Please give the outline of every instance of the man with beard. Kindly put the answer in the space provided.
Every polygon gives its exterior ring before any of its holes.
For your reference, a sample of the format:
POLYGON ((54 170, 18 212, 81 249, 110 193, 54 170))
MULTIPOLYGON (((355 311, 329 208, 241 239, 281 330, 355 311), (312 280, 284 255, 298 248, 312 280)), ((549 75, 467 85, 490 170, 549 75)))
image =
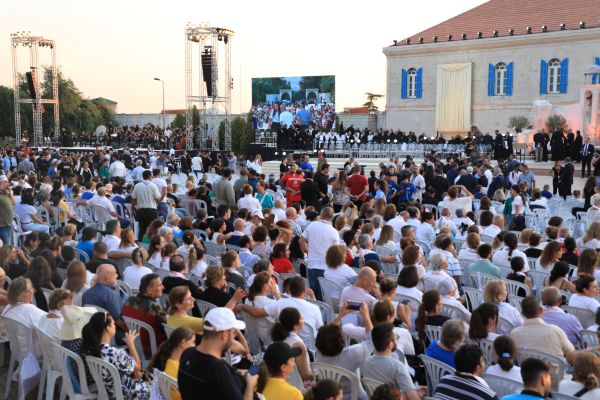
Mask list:
POLYGON ((242 375, 222 359, 222 355, 234 344, 233 337, 246 327, 244 322, 237 320, 233 312, 229 308, 219 307, 211 310, 204 316, 202 342, 197 347, 189 348, 182 353, 178 375, 178 384, 182 400, 197 399, 199 392, 208 399, 252 400, 258 376, 247 373, 242 375))

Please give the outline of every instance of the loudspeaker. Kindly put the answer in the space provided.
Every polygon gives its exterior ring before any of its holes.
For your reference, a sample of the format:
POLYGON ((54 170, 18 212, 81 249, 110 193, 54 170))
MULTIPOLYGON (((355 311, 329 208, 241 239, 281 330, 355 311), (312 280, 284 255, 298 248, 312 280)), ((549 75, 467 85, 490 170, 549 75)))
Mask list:
POLYGON ((213 52, 211 46, 206 46, 204 51, 201 55, 201 60, 203 76, 203 81, 205 82, 207 90, 207 96, 212 97, 213 93, 212 76, 212 66, 213 52))
POLYGON ((26 77, 28 85, 30 96, 31 99, 35 99, 37 98, 36 93, 37 73, 38 72, 34 69, 30 70, 32 71, 26 72, 26 77))

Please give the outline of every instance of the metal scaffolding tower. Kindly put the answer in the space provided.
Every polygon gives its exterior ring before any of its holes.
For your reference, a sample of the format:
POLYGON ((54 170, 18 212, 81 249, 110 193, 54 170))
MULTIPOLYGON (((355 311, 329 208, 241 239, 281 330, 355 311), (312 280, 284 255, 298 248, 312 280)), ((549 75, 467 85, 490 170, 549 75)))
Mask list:
POLYGON ((197 24, 188 23, 185 29, 185 77, 186 99, 186 148, 190 150, 196 148, 219 150, 231 150, 231 125, 230 121, 231 109, 231 91, 233 87, 233 81, 231 77, 231 42, 234 32, 225 28, 209 27, 207 23, 197 24), (225 143, 223 149, 219 149, 219 125, 221 121, 216 120, 218 114, 225 115, 224 123, 225 127, 225 143), (201 125, 196 136, 193 130, 193 105, 197 103, 200 114, 201 125), (198 95, 194 94, 194 51, 197 47, 198 57, 198 95))
MULTIPOLYGON (((13 84, 14 102, 16 145, 22 145, 21 122, 21 104, 32 104, 33 117, 33 146, 42 146, 44 143, 44 138, 42 126, 42 115, 44 111, 43 104, 52 104, 54 117, 54 131, 57 136, 60 132, 59 102, 58 87, 58 73, 56 63, 56 43, 52 40, 46 39, 40 36, 32 36, 30 32, 18 32, 11 35, 13 71, 13 84), (20 80, 20 76, 18 68, 18 51, 19 47, 29 47, 30 70, 26 72, 31 75, 31 85, 35 91, 33 98, 20 98, 20 92, 19 88, 20 80), (39 68, 39 47, 43 48, 48 47, 51 51, 52 91, 52 98, 42 98, 40 83, 41 77, 37 75, 43 73, 39 68)), ((32 143, 23 143, 31 146, 32 143)))

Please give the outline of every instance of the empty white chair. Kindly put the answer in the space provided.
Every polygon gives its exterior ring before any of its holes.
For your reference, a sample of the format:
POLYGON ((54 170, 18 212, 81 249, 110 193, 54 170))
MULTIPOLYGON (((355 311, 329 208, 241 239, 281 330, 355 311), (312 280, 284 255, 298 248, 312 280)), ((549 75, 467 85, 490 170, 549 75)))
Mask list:
MULTIPOLYGON (((33 345, 33 332, 26 326, 17 321, 2 317, 0 318, 6 329, 8 335, 11 355, 7 372, 7 377, 4 394, 4 399, 8 399, 11 387, 11 382, 13 374, 16 370, 17 364, 20 365, 29 352, 33 345), (27 343, 26 347, 23 347, 24 342, 27 343)), ((22 391, 21 385, 16 385, 19 387, 18 392, 18 399, 23 400, 25 395, 22 391)))
POLYGON ((173 394, 178 394, 179 392, 177 380, 165 373, 157 369, 153 369, 153 375, 157 378, 157 382, 159 386, 159 390, 161 395, 162 395, 163 399, 171 399, 173 394))
POLYGON ((45 389, 46 393, 46 400, 52 400, 54 397, 54 391, 57 380, 61 377, 62 373, 60 366, 60 361, 51 345, 53 343, 53 339, 44 331, 38 327, 34 327, 34 330, 41 347, 43 355, 42 369, 39 389, 38 390, 38 400, 41 400, 45 389))

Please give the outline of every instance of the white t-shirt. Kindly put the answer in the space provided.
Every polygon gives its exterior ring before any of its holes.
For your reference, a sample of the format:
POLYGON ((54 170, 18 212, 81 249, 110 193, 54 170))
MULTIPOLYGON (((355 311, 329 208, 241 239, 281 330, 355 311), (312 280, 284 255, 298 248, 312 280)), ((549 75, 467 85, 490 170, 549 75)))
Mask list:
POLYGON ((197 156, 196 156, 192 158, 192 170, 197 171, 202 171, 203 169, 202 161, 201 157, 197 156))
POLYGON ((513 199, 511 215, 512 214, 515 215, 516 213, 516 208, 515 206, 519 205, 519 212, 522 216, 524 210, 524 206, 522 198, 520 195, 518 195, 513 199))
POLYGON ((33 206, 21 203, 15 206, 15 213, 20 219, 22 225, 28 224, 33 222, 32 215, 37 215, 37 210, 33 206))
MULTIPOLYGON (((269 316, 265 318, 257 318, 257 328, 260 338, 265 339, 270 339, 270 329, 272 324, 276 322, 276 318, 269 316)), ((252 301, 248 299, 245 300, 245 304, 250 305, 256 307, 266 308, 277 301, 265 296, 255 296, 254 300, 252 301)))
POLYGON ((486 374, 497 376, 514 381, 522 383, 522 378, 520 372, 520 367, 514 365, 512 369, 508 371, 501 370, 503 369, 497 364, 487 367, 486 374))
POLYGON ((600 303, 594 298, 579 294, 575 293, 570 298, 568 304, 569 306, 587 309, 595 313, 600 305, 600 303))
POLYGON ((106 235, 103 240, 103 243, 105 243, 107 247, 108 252, 120 250, 119 247, 121 240, 119 237, 112 235, 106 235))
MULTIPOLYGON (((394 333, 396 334, 398 349, 400 349, 404 354, 413 355, 415 354, 414 345, 410 332, 406 328, 394 327, 394 333)), ((371 335, 367 336, 366 329, 362 327, 351 324, 344 324, 342 327, 342 331, 352 336, 356 336, 360 337, 364 340, 371 340, 370 336, 371 335)))
POLYGON ((123 271, 123 281, 131 287, 132 289, 139 290, 140 282, 142 277, 149 274, 154 273, 150 268, 143 266, 132 265, 128 267, 123 271))
POLYGON ((479 257, 477 253, 477 250, 471 249, 467 247, 462 247, 458 254, 458 259, 462 261, 463 260, 467 260, 472 261, 474 262, 479 261, 479 257))
MULTIPOLYGON (((563 379, 559 384, 558 392, 562 394, 574 396, 573 395, 583 389, 584 385, 582 383, 567 379, 563 379)), ((596 400, 600 399, 600 388, 595 388, 595 389, 588 391, 578 399, 585 400, 596 400)))
POLYGON ((493 224, 486 227, 482 230, 481 235, 486 235, 491 237, 495 237, 502 229, 497 226, 493 224))
POLYGON ((280 311, 288 307, 293 307, 297 309, 304 318, 304 323, 310 325, 314 330, 315 336, 319 327, 323 326, 323 321, 320 309, 315 305, 303 299, 290 297, 286 298, 282 298, 266 306, 265 310, 269 316, 275 319, 279 318, 280 311))
POLYGON ((385 224, 392 226, 392 227, 396 233, 401 234, 401 229, 407 224, 401 216, 397 216, 389 221, 385 224))
MULTIPOLYGON (((165 180, 161 178, 154 178, 150 181, 153 183, 158 187, 159 191, 160 194, 162 195, 164 189, 166 188, 167 184, 165 180)), ((164 202, 164 198, 163 201, 161 202, 164 202)))
POLYGON ((309 269, 318 269, 325 270, 327 267, 325 261, 325 255, 330 246, 338 244, 341 244, 339 234, 335 228, 333 228, 331 224, 323 221, 314 221, 308 225, 302 235, 308 242, 308 253, 307 260, 309 269))
MULTIPOLYGON (((354 270, 346 264, 343 264, 335 269, 327 267, 324 273, 324 277, 337 283, 343 287, 343 288, 354 283, 356 279, 357 275, 356 271, 354 270)), ((336 293, 330 294, 335 298, 339 298, 340 292, 336 293)))
POLYGON ((458 197, 451 201, 447 195, 443 200, 443 201, 439 203, 438 207, 443 208, 448 208, 450 212, 450 215, 455 215, 457 209, 462 209, 466 212, 472 211, 472 197, 458 197))
MULTIPOLYGON (((494 254, 492 258, 492 263, 496 266, 502 267, 506 267, 510 268, 511 264, 508 257, 509 251, 508 247, 504 246, 503 248, 496 252, 494 254)), ((511 258, 519 257, 523 259, 525 267, 524 268, 524 272, 529 272, 529 267, 526 254, 518 249, 512 251, 511 258)))
POLYGON ((415 235, 415 239, 418 241, 423 242, 431 246, 431 245, 435 239, 435 233, 433 227, 428 223, 424 222, 419 225, 416 229, 415 235))

